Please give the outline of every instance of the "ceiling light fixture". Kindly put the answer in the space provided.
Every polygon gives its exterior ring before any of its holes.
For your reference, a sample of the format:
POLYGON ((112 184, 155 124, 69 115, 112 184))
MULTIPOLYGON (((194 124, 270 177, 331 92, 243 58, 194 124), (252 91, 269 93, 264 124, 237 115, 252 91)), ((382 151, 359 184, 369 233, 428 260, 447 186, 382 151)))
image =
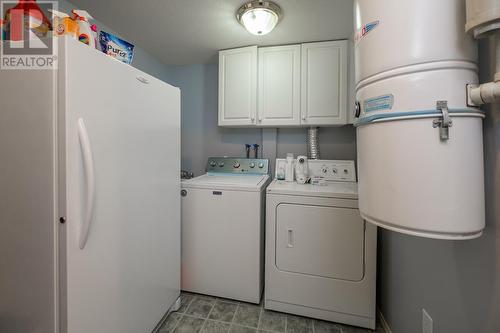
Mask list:
POLYGON ((239 8, 236 16, 238 20, 246 29, 246 30, 255 35, 265 35, 271 32, 275 28, 281 17, 281 8, 273 2, 269 1, 257 1, 259 0, 246 3, 239 8))

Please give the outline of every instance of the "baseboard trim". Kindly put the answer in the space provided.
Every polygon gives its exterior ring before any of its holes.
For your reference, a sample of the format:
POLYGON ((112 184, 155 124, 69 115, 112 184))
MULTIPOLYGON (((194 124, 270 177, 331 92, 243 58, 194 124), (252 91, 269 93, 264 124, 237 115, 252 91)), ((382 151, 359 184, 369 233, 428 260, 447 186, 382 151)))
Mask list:
POLYGON ((392 333, 392 331, 387 322, 385 318, 379 308, 377 308, 377 315, 379 319, 379 321, 382 327, 385 332, 386 333, 392 333))

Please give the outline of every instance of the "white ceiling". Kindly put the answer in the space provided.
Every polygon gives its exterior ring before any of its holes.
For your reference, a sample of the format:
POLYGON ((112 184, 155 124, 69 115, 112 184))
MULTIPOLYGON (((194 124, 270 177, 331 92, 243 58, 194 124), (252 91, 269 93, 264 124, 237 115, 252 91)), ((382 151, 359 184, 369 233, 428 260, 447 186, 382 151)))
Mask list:
POLYGON ((148 51, 166 64, 178 65, 215 62, 217 50, 250 45, 271 45, 347 38, 351 36, 353 29, 353 0, 273 0, 282 7, 284 17, 273 32, 265 36, 255 36, 248 33, 235 19, 235 12, 245 0, 71 0, 74 4, 89 11, 95 18, 132 42, 148 51))

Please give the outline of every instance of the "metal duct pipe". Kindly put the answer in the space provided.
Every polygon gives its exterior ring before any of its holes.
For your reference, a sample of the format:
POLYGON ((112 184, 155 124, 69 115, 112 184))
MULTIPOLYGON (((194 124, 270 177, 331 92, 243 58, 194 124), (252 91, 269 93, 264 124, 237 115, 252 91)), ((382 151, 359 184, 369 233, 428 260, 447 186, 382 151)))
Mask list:
POLYGON ((319 135, 319 127, 311 127, 308 129, 307 140, 307 154, 309 159, 320 159, 319 135))

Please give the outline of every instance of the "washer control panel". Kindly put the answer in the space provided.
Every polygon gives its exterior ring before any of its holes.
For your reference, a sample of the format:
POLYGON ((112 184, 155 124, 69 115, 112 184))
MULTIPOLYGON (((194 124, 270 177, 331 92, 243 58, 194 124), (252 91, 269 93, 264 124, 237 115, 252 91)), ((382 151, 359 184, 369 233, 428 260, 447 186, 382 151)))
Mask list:
MULTIPOLYGON (((338 181, 355 182, 357 181, 356 176, 355 164, 354 161, 348 160, 308 160, 309 177, 320 177, 326 181, 338 181)), ((276 159, 276 174, 278 174, 281 167, 284 170, 286 167, 286 159, 276 159)), ((296 161, 294 159, 294 167, 296 161)))
POLYGON ((207 171, 214 173, 226 173, 249 174, 269 174, 269 159, 253 159, 226 157, 209 157, 207 164, 207 171))

